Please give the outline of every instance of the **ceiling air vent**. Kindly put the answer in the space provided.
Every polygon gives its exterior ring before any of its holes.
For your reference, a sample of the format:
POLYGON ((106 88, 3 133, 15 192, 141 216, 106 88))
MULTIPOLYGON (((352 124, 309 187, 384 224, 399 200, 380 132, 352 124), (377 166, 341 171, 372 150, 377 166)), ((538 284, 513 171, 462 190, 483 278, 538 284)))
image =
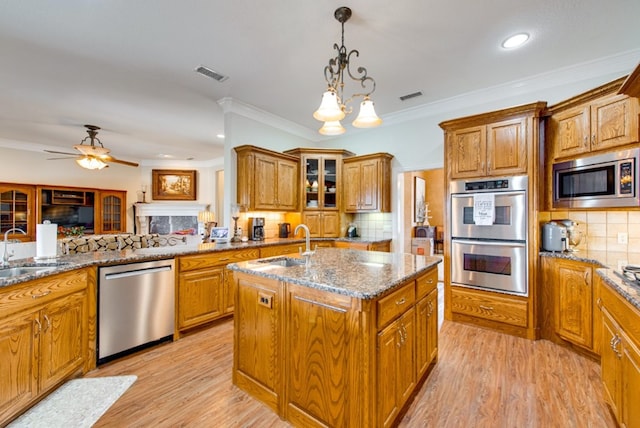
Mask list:
POLYGON ((228 76, 223 75, 211 69, 201 65, 195 69, 196 72, 205 76, 213 79, 219 82, 223 82, 228 79, 228 76))
POLYGON ((418 97, 423 95, 422 91, 418 91, 413 93, 405 95, 399 97, 401 101, 406 101, 413 98, 418 97))

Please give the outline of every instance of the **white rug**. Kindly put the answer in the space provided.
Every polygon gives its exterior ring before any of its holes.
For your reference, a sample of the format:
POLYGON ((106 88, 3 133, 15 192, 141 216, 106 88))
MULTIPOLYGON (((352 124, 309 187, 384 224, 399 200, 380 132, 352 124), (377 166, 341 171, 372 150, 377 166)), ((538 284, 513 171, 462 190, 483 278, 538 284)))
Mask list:
POLYGON ((135 381, 137 376, 124 376, 75 379, 68 381, 9 425, 12 428, 72 428, 91 427, 135 381))

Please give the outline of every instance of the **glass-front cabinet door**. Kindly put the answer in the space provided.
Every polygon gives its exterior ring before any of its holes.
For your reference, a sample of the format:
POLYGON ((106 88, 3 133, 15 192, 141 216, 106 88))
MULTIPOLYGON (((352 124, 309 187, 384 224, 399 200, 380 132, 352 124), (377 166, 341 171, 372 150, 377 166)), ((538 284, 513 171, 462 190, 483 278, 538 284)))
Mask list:
POLYGON ((338 160, 334 157, 321 157, 306 157, 305 162, 305 180, 304 187, 305 189, 304 210, 338 210, 338 160))
POLYGON ((35 236, 35 230, 33 214, 33 209, 35 190, 32 186, 28 186, 4 184, 0 184, 0 232, 2 236, 8 231, 12 229, 18 229, 24 232, 25 234, 15 231, 9 232, 8 237, 12 239, 17 239, 25 241, 34 240, 35 236))

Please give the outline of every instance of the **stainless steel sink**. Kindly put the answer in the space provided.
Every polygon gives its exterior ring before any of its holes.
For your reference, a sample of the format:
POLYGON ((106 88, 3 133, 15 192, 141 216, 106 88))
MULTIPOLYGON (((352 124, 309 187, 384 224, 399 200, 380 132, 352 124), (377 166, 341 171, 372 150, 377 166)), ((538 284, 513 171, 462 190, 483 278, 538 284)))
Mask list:
POLYGON ((305 260, 303 259, 288 257, 280 257, 278 258, 269 259, 263 260, 257 260, 261 263, 269 264, 278 266, 287 267, 300 266, 305 264, 305 260))
POLYGON ((34 274, 53 270, 56 268, 53 266, 25 266, 21 267, 5 268, 0 269, 0 278, 11 278, 29 274, 34 274))

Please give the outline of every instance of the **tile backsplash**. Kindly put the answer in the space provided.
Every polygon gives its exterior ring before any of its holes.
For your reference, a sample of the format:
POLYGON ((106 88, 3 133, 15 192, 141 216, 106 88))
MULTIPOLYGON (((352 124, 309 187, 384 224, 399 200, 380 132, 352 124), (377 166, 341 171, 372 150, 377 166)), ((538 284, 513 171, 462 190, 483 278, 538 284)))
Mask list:
POLYGON ((539 218, 542 223, 551 220, 570 219, 578 223, 577 228, 583 233, 582 242, 575 248, 579 251, 588 251, 590 256, 598 256, 601 251, 602 253, 598 259, 605 260, 609 266, 616 267, 623 263, 640 264, 640 211, 558 211, 554 212, 541 212, 539 218))
POLYGON ((356 214, 353 219, 353 223, 357 225, 359 235, 364 238, 369 239, 393 239, 392 218, 392 213, 373 213, 371 214, 356 214))

